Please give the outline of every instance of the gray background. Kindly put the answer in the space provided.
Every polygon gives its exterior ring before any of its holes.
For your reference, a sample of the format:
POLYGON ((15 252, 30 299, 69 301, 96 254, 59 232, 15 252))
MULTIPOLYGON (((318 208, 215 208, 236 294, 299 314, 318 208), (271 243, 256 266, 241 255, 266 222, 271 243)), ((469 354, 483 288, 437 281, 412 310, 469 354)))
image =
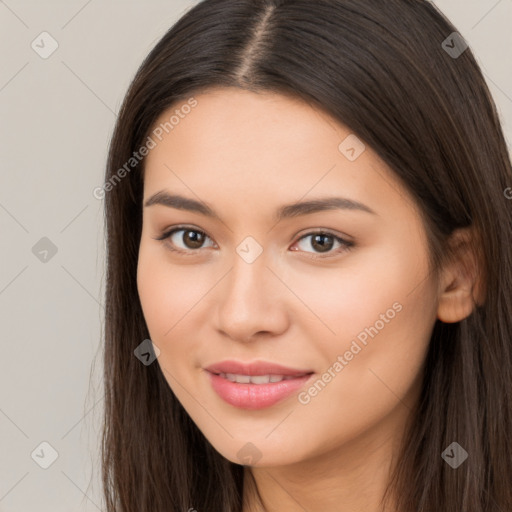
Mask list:
MULTIPOLYGON (((0 70, 0 154, 2 169, 0 176, 0 310, 2 345, 0 360, 0 512, 91 511, 102 510, 99 462, 99 437, 102 409, 101 346, 104 282, 103 202, 93 196, 94 188, 102 185, 108 145, 119 107, 130 81, 144 57, 165 32, 196 1, 75 0, 44 2, 38 1, 0 0, 1 63, 0 70), (30 46, 34 40, 39 53, 51 49, 51 40, 39 34, 47 31, 59 46, 46 60, 30 46), (58 456, 46 470, 40 466, 52 462, 52 448, 58 456)), ((512 0, 439 0, 434 2, 444 11, 476 53, 500 112, 509 146, 512 140, 512 70, 510 56, 512 45, 512 0)))

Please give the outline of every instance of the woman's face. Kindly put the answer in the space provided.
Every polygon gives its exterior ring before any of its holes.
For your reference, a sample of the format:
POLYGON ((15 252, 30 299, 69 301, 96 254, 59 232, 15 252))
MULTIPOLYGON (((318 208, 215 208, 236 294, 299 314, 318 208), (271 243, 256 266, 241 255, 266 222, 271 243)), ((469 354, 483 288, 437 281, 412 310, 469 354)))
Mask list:
POLYGON ((209 441, 224 456, 233 462, 264 466, 291 464, 329 453, 375 447, 398 434, 418 395, 421 369, 436 316, 437 287, 429 275, 425 231, 412 198, 376 154, 330 116, 298 100, 275 94, 257 94, 229 88, 196 95, 193 109, 187 101, 166 111, 155 124, 169 123, 152 136, 155 145, 146 158, 144 198, 143 219, 137 279, 141 303, 151 339, 160 351, 157 361, 174 394, 209 441), (167 239, 157 240, 174 229, 167 239))

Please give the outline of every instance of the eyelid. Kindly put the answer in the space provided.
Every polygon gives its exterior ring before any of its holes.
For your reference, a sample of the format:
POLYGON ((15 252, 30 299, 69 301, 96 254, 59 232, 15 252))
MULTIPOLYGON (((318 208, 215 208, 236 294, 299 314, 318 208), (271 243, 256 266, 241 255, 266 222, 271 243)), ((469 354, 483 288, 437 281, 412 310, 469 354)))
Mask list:
POLYGON ((355 245, 351 237, 339 235, 331 230, 326 228, 311 228, 302 234, 296 235, 298 237, 292 245, 295 245, 305 238, 317 235, 328 235, 338 241, 341 246, 335 250, 329 251, 327 253, 323 253, 303 251, 308 258, 315 260, 325 260, 338 257, 343 253, 352 249, 355 245))
POLYGON ((173 234, 178 231, 184 231, 188 230, 197 232, 203 234, 212 240, 214 240, 208 234, 205 230, 201 229, 196 226, 190 225, 177 225, 163 231, 161 235, 154 240, 162 241, 168 238, 173 234))
POLYGON ((301 239, 306 236, 316 234, 327 234, 342 240, 347 243, 353 243, 353 238, 348 235, 343 234, 328 228, 324 228, 320 226, 320 227, 309 228, 304 230, 299 231, 293 238, 301 239))
MULTIPOLYGON (((163 243, 168 242, 171 236, 180 231, 192 231, 200 233, 209 239, 213 242, 214 246, 217 246, 212 237, 209 236, 207 232, 195 226, 189 225, 177 225, 163 231, 163 233, 159 236, 154 239, 163 243)), ((167 243, 169 250, 176 253, 187 256, 194 256, 199 253, 202 248, 194 250, 190 249, 186 250, 179 248, 174 247, 171 243, 167 243)))

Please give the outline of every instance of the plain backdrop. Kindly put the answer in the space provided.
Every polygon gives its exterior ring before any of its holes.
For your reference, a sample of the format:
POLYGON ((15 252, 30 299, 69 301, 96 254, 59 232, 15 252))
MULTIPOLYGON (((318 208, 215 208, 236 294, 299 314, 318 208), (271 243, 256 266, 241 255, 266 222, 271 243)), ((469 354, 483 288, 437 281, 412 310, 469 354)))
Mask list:
MULTIPOLYGON (((1 256, 0 275, 0 512, 66 512, 103 510, 98 457, 102 400, 100 351, 104 286, 104 260, 103 202, 93 197, 93 190, 102 184, 108 145, 119 107, 130 81, 145 56, 172 24, 196 2, 181 0, 88 0, 45 1, 33 0, 0 0, 1 65, 0 70, 0 252, 1 256)), ((512 0, 439 0, 434 3, 450 18, 475 53, 498 107, 509 146, 512 140, 512 70, 510 52, 512 45, 512 0)))

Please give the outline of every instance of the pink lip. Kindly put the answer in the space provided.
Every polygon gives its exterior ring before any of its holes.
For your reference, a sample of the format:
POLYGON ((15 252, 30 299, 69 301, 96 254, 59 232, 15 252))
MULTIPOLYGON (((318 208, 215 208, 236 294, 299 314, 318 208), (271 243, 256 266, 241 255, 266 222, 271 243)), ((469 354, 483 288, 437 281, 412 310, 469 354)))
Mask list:
POLYGON ((269 362, 257 362, 246 364, 234 361, 226 361, 209 366, 205 369, 208 373, 213 390, 226 402, 238 408, 255 410, 269 407, 286 398, 299 389, 309 380, 312 374, 311 370, 301 370, 289 368, 269 362), (229 373, 254 376, 261 375, 281 375, 293 378, 273 383, 262 384, 242 383, 232 382, 218 374, 220 373, 229 373))

